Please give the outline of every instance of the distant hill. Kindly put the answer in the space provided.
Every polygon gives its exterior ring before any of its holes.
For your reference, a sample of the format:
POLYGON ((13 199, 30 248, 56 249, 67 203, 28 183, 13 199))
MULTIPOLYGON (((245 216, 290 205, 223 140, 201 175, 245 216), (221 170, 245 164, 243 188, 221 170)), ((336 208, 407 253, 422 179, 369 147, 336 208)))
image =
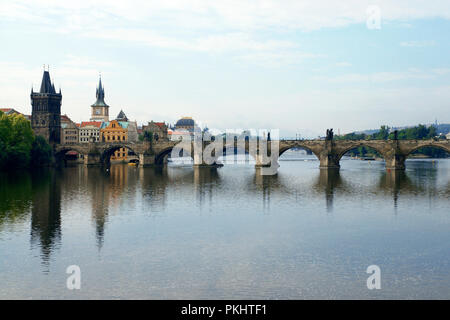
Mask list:
POLYGON ((445 134, 449 133, 450 131, 450 124, 439 124, 436 126, 437 130, 437 131, 440 135, 440 133, 445 134))
MULTIPOLYGON (((428 124, 425 126, 430 126, 432 125, 436 127, 436 130, 438 134, 446 134, 450 132, 450 124, 436 124, 438 125, 432 124, 428 124)), ((365 134, 370 135, 376 133, 380 131, 380 129, 368 129, 370 130, 356 131, 354 132, 357 134, 365 134)), ((417 126, 418 125, 410 125, 412 126, 394 127, 390 128, 391 131, 396 130, 400 130, 417 126)))

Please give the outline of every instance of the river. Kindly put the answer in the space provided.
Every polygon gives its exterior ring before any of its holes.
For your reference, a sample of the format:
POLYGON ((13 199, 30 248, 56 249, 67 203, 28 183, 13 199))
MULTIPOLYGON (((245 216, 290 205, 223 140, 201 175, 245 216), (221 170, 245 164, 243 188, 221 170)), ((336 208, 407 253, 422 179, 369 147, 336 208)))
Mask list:
POLYGON ((450 160, 408 159, 406 172, 386 172, 383 162, 342 159, 340 172, 319 170, 317 160, 312 156, 290 153, 285 155, 277 176, 261 176, 251 164, 230 164, 218 169, 199 168, 171 165, 165 168, 143 168, 112 164, 109 173, 100 168, 79 166, 58 169, 43 169, 36 172, 0 173, 0 299, 328 299, 450 299, 450 160), (66 267, 77 264, 81 271, 81 290, 66 289, 66 267), (378 265, 381 271, 381 289, 368 290, 366 283, 369 265, 378 265))

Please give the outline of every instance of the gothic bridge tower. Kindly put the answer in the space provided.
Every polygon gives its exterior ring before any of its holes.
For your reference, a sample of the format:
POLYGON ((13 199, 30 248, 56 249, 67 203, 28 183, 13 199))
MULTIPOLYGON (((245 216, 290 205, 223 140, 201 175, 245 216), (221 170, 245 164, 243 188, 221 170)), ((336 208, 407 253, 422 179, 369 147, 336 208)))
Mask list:
POLYGON ((31 125, 35 134, 43 137, 51 144, 60 144, 61 126, 60 122, 61 114, 61 103, 62 99, 61 88, 57 94, 55 88, 50 79, 49 72, 44 70, 41 86, 39 92, 33 92, 33 88, 31 91, 31 102, 32 106, 31 125))

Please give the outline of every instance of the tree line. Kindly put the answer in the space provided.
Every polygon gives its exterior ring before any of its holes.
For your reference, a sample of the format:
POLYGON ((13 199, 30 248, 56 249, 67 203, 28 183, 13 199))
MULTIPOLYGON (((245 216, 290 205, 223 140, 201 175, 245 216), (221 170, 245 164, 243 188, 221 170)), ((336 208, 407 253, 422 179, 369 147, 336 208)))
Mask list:
POLYGON ((27 168, 50 165, 52 161, 52 150, 50 146, 43 137, 34 135, 30 121, 20 114, 6 114, 0 111, 0 170, 19 169, 27 168))

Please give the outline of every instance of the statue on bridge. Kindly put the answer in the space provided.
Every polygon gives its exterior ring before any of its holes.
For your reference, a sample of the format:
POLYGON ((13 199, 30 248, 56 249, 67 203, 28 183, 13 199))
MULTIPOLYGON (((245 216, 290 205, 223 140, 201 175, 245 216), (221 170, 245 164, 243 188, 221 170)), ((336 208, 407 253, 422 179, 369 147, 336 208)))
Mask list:
POLYGON ((334 135, 333 130, 333 128, 329 129, 328 128, 326 132, 326 136, 325 140, 329 141, 333 140, 334 135))
POLYGON ((394 136, 393 140, 398 140, 398 130, 394 130, 393 134, 394 132, 394 136))

